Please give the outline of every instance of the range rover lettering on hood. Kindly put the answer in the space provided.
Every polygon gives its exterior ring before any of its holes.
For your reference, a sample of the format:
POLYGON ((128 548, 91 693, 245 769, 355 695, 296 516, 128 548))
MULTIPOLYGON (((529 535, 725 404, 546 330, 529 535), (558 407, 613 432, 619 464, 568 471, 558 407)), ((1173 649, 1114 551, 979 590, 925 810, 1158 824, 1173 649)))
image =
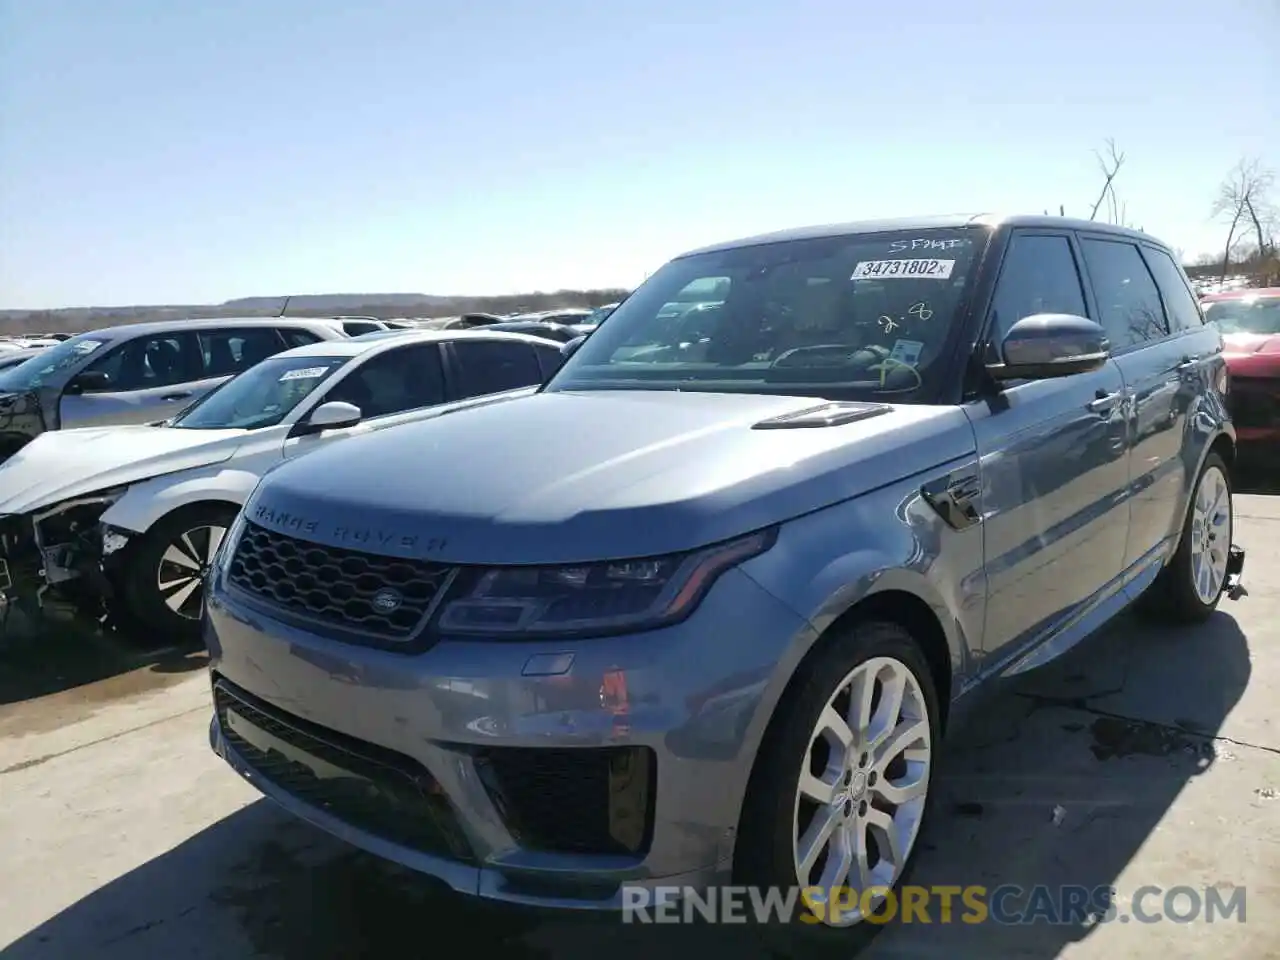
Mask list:
POLYGON ((424 538, 414 535, 406 535, 385 529, 350 526, 305 516, 295 512, 275 509, 259 504, 252 510, 251 519, 259 525, 305 539, 317 538, 326 543, 337 546, 346 546, 352 549, 371 548, 390 548, 427 553, 439 552, 447 546, 448 540, 444 538, 424 538))

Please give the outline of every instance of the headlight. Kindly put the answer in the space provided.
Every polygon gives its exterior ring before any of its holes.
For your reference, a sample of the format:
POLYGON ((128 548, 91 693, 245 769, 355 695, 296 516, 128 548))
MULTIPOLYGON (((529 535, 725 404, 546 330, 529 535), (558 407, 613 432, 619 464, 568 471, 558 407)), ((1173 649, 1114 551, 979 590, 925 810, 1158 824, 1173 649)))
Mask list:
POLYGON ((721 573, 767 550, 777 537, 772 529, 692 552, 661 557, 554 566, 505 567, 478 571, 470 579, 461 595, 444 604, 436 626, 441 633, 473 635, 553 634, 557 636, 628 632, 668 625, 689 616, 721 573))

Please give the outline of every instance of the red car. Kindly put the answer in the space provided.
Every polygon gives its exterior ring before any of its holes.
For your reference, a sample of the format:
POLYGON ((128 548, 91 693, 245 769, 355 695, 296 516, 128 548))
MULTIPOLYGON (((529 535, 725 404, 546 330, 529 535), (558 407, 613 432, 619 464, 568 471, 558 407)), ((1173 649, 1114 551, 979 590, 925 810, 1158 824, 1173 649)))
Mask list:
POLYGON ((1280 457, 1280 288, 1254 288, 1205 295, 1201 299, 1206 321, 1218 327, 1224 337, 1226 361, 1230 377, 1228 400, 1242 447, 1246 444, 1257 454, 1269 454, 1280 457))

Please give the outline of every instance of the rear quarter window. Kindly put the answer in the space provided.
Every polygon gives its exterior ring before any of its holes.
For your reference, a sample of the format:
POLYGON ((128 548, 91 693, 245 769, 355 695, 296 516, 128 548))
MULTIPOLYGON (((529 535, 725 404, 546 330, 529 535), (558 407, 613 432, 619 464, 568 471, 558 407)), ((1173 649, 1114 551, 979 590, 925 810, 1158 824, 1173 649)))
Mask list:
POLYGON ((1203 325, 1204 319, 1199 303, 1193 294, 1181 269, 1169 254, 1156 248, 1144 247, 1142 251, 1165 304, 1166 311, 1172 332, 1199 328, 1203 325))

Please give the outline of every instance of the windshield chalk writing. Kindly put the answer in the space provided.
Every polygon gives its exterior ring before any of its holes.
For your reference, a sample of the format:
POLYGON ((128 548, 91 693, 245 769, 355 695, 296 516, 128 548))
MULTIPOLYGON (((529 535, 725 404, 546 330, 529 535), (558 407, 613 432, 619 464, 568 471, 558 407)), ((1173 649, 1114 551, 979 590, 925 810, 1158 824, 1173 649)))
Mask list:
POLYGON ((889 245, 889 252, 894 253, 909 251, 919 251, 948 250, 960 248, 968 244, 969 240, 957 238, 948 239, 928 238, 919 238, 911 240, 904 239, 891 241, 889 245))

